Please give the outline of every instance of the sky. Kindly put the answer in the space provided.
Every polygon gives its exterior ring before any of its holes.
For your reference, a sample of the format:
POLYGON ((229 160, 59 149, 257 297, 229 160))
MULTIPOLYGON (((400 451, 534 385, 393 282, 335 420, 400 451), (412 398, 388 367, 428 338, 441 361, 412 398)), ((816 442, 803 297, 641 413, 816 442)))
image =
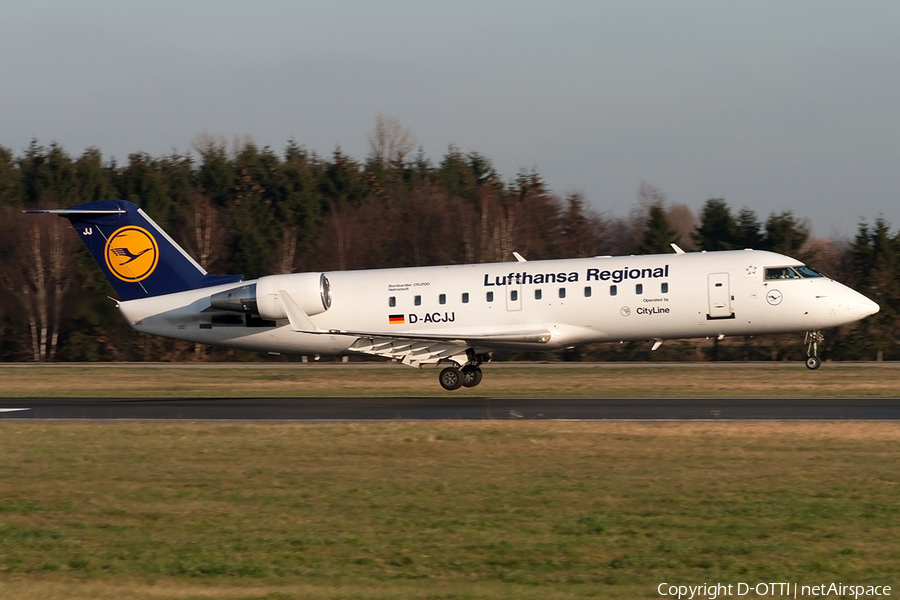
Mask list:
POLYGON ((827 238, 852 237, 860 220, 882 216, 897 230, 900 217, 900 3, 812 1, 657 2, 623 1, 408 1, 184 0, 124 1, 0 0, 0 144, 19 155, 34 138, 44 146, 56 141, 75 157, 91 146, 121 163, 134 151, 158 156, 189 152, 199 136, 250 139, 281 152, 291 139, 327 158, 336 147, 362 161, 368 152, 367 139, 379 114, 397 119, 412 132, 425 154, 437 163, 451 145, 487 156, 505 181, 534 168, 556 194, 582 193, 594 210, 613 216, 625 216, 635 204, 641 181, 661 189, 670 203, 686 204, 697 212, 708 198, 724 198, 735 212, 748 206, 762 218, 786 210, 810 219, 814 235, 827 238))

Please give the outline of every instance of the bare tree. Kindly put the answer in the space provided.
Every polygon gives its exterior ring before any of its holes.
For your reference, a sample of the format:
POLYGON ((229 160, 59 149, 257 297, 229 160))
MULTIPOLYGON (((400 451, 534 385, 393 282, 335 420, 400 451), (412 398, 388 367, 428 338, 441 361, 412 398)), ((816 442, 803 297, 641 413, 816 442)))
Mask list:
POLYGON ((327 239, 334 244, 330 249, 337 258, 337 266, 338 270, 346 270, 348 267, 348 251, 352 244, 353 236, 353 225, 351 216, 347 213, 351 212, 340 202, 336 202, 332 204, 330 214, 328 219, 333 230, 333 237, 328 236, 327 239))
POLYGON ((646 219, 649 213, 650 207, 655 205, 664 206, 666 202, 665 194, 658 188, 642 181, 639 185, 638 191, 639 209, 641 212, 642 218, 646 219))
POLYGON ((300 229, 298 225, 282 224, 282 241, 280 247, 280 264, 277 273, 289 273, 293 272, 296 254, 297 242, 300 229))
POLYGON ((376 126, 373 132, 367 136, 369 147, 370 157, 379 160, 384 166, 393 165, 398 166, 402 165, 404 159, 415 147, 416 140, 410 130, 402 126, 398 119, 379 114, 376 120, 376 126))
POLYGON ((58 347, 64 297, 72 281, 74 239, 67 221, 57 218, 32 218, 21 227, 16 229, 18 239, 11 257, 0 275, 3 284, 19 301, 26 314, 31 335, 31 353, 34 362, 51 362, 55 360, 58 347))
POLYGON ((681 204, 674 204, 669 206, 665 213, 670 226, 677 235, 677 243, 685 249, 690 250, 695 249, 692 235, 696 229, 696 218, 691 210, 687 205, 681 204))
POLYGON ((497 196, 482 190, 481 197, 481 254, 479 262, 502 262, 512 260, 512 252, 517 250, 518 210, 516 203, 510 202, 504 205, 499 202, 497 196))
POLYGON ((192 147, 201 157, 207 154, 215 152, 220 150, 224 152, 228 145, 227 139, 222 136, 214 136, 207 133, 200 133, 192 141, 192 147))
POLYGON ((463 261, 468 264, 476 263, 477 251, 475 239, 476 237, 476 228, 473 224, 476 220, 475 212, 470 203, 458 201, 456 202, 458 219, 457 220, 459 230, 462 237, 463 251, 463 261))
POLYGON ((224 248, 227 229, 220 224, 219 212, 209 196, 196 190, 192 195, 191 199, 189 219, 189 230, 185 236, 188 247, 201 266, 207 270, 220 258, 224 248))

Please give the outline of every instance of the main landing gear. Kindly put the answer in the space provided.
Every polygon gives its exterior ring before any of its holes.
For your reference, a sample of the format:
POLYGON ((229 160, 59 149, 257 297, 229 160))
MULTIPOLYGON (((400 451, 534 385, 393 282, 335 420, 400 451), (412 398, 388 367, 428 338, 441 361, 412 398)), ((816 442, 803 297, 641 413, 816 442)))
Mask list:
POLYGON ((805 341, 807 344, 807 357, 805 363, 808 369, 813 370, 818 369, 821 365, 821 359, 817 356, 818 344, 824 342, 824 337, 821 331, 807 331, 805 341))
POLYGON ((469 349, 467 353, 469 360, 466 364, 460 367, 458 364, 445 368, 440 372, 439 379, 439 383, 445 390, 452 391, 464 387, 474 387, 481 383, 483 375, 480 365, 490 360, 490 355, 476 355, 473 350, 469 349))

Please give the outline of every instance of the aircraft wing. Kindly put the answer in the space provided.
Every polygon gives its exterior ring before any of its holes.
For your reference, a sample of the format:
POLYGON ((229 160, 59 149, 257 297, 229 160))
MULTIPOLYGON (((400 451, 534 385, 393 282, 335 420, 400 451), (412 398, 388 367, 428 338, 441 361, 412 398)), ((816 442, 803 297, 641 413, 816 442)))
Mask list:
POLYGON ((550 331, 536 331, 504 332, 481 334, 444 336, 432 334, 407 334, 355 332, 332 330, 327 333, 359 336, 349 349, 357 352, 390 358, 414 367, 437 363, 443 360, 454 360, 461 364, 467 362, 467 350, 474 347, 488 348, 501 346, 512 343, 545 343, 551 339, 550 331))
POLYGON ((463 344, 433 340, 419 340, 372 336, 358 338, 348 349, 356 352, 388 358, 399 361, 406 365, 418 368, 424 365, 437 363, 445 359, 454 360, 464 364, 467 360, 466 351, 468 346, 463 344))
POLYGON ((390 358, 411 366, 418 367, 448 359, 463 363, 467 361, 467 350, 474 347, 490 348, 519 343, 548 343, 552 336, 547 329, 500 330, 444 334, 436 332, 411 333, 407 332, 364 331, 333 329, 322 329, 318 328, 286 290, 279 290, 280 300, 293 330, 302 333, 355 336, 359 338, 348 348, 357 352, 390 358))

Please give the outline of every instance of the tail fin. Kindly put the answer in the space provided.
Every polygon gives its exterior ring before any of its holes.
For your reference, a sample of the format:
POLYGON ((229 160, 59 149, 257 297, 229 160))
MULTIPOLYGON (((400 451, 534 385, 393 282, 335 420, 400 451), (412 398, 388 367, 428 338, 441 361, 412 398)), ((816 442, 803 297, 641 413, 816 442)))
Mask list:
POLYGON ((23 211, 29 213, 50 213, 68 218, 123 301, 156 296, 222 284, 243 281, 241 275, 211 276, 141 209, 133 203, 120 200, 109 200, 88 203, 64 209, 23 211))

